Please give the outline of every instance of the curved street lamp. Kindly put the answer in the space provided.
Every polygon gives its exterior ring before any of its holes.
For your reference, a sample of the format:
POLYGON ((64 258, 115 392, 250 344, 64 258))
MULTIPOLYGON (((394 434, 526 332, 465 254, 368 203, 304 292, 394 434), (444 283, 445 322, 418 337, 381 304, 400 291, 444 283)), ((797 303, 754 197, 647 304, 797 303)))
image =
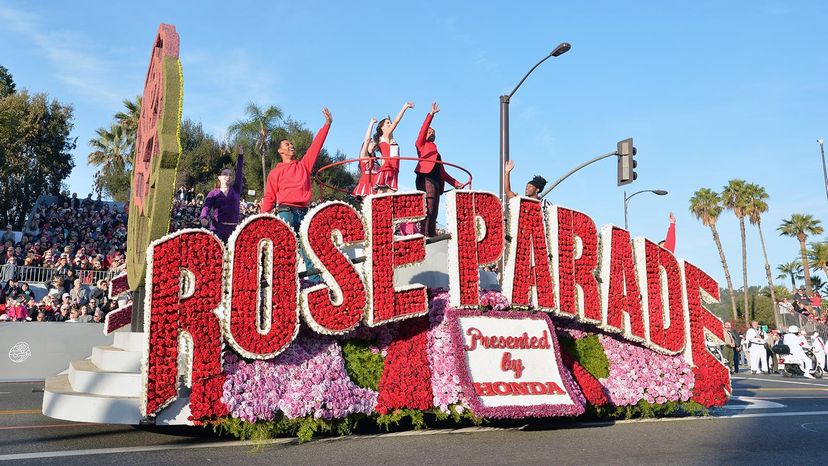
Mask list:
POLYGON ((629 196, 626 195, 626 191, 624 191, 624 212, 625 230, 628 230, 628 221, 627 217, 628 209, 628 203, 630 199, 636 195, 641 193, 648 192, 653 193, 660 196, 667 195, 669 191, 663 190, 658 189, 656 190, 642 190, 634 193, 629 196))
POLYGON ((545 61, 551 57, 557 57, 569 51, 571 47, 570 43, 563 42, 556 47, 545 57, 532 67, 509 94, 500 96, 500 187, 499 192, 501 200, 505 202, 505 194, 504 189, 505 177, 504 172, 506 164, 509 159, 509 107, 510 99, 533 71, 545 61))

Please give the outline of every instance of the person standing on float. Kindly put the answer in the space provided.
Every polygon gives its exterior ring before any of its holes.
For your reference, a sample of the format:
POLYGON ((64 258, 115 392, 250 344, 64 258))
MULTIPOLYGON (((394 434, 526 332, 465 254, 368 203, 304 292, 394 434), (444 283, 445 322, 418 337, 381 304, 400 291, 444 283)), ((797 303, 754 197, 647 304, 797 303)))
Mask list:
POLYGON ((376 142, 370 137, 374 126, 377 122, 376 118, 372 118, 367 129, 359 154, 359 163, 361 175, 356 186, 352 192, 352 195, 359 198, 363 198, 375 193, 375 184, 379 171, 379 166, 374 152, 376 148, 376 142))
POLYGON ((205 199, 200 215, 200 222, 203 227, 207 227, 226 243, 230 235, 238 224, 240 219, 240 198, 243 182, 244 153, 240 144, 236 146, 237 156, 235 174, 235 178, 231 179, 232 173, 229 168, 225 168, 220 171, 214 188, 210 191, 205 199))
POLYGON ((374 136, 374 140, 380 150, 382 157, 382 166, 377 177, 376 186, 376 191, 380 193, 394 192, 398 191, 399 158, 400 154, 398 145, 396 141, 393 137, 393 132, 403 117, 407 109, 415 107, 413 102, 405 103, 393 122, 387 117, 380 121, 374 136))
POLYGON ((423 222, 422 232, 428 237, 436 236, 436 226, 439 209, 439 201, 447 182, 457 189, 465 186, 449 175, 441 162, 441 156, 435 143, 435 132, 431 125, 434 115, 440 111, 439 105, 435 102, 431 105, 431 110, 427 115, 416 140, 415 145, 419 160, 415 169, 416 177, 416 189, 426 193, 426 216, 423 222))
POLYGON ((751 373, 755 374, 761 372, 767 374, 767 353, 766 353, 764 336, 758 326, 758 321, 753 321, 750 328, 747 331, 745 337, 748 343, 748 348, 750 360, 750 367, 751 373), (760 370, 764 366, 765 370, 760 370))
POLYGON ((325 118, 325 122, 316 135, 306 153, 301 159, 297 159, 295 146, 293 142, 288 139, 279 140, 277 151, 282 161, 274 167, 268 175, 263 198, 260 205, 260 212, 265 213, 273 211, 298 233, 302 221, 308 210, 308 205, 312 198, 311 177, 312 169, 323 146, 332 121, 332 115, 326 107, 322 111, 325 118))

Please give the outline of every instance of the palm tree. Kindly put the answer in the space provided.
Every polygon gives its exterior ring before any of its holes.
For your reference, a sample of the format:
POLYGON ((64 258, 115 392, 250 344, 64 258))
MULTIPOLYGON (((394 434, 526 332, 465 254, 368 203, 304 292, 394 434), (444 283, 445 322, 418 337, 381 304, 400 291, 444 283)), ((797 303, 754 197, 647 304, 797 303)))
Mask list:
POLYGON ((231 138, 238 142, 244 140, 255 142, 255 148, 260 154, 262 166, 262 175, 263 185, 266 184, 267 174, 265 156, 270 140, 270 136, 277 126, 277 121, 281 119, 283 115, 282 110, 275 106, 270 106, 264 109, 251 102, 245 109, 246 119, 235 122, 228 128, 228 132, 231 138))
POLYGON ((99 167, 100 171, 112 173, 120 170, 124 170, 130 163, 128 144, 124 129, 119 125, 115 124, 108 130, 99 127, 96 131, 97 136, 89 141, 89 145, 93 150, 87 157, 89 164, 99 167))
POLYGON ((791 291, 796 291, 796 284, 795 280, 804 278, 801 262, 794 260, 794 261, 783 263, 777 266, 777 270, 781 273, 775 278, 784 279, 790 277, 792 285, 791 291))
POLYGON ((777 303, 771 270, 768 258, 761 225, 761 215, 768 211, 768 205, 766 201, 769 197, 763 186, 752 183, 747 184, 747 201, 745 214, 747 215, 751 224, 756 226, 759 234, 763 255, 770 296, 774 313, 776 328, 780 328, 779 317, 776 308, 777 303))
POLYGON ((722 203, 724 207, 732 211, 736 216, 739 222, 741 239, 742 251, 743 280, 744 284, 743 289, 743 300, 745 312, 744 316, 746 324, 749 324, 748 307, 748 288, 747 265, 746 238, 745 224, 744 220, 748 204, 748 184, 743 180, 735 179, 730 181, 723 189, 722 196, 722 203))
POLYGON ((718 193, 708 188, 702 188, 695 192, 690 201, 689 211, 706 226, 710 228, 721 259, 731 302, 733 320, 736 321, 738 317, 734 291, 731 278, 723 249, 716 227, 716 223, 723 209, 721 203, 721 199, 718 193))
POLYGON ((811 276, 811 280, 814 292, 822 294, 825 288, 828 283, 824 281, 820 276, 816 275, 812 277, 811 276))
POLYGON ((811 264, 811 268, 815 271, 820 270, 828 277, 828 243, 824 241, 820 242, 812 242, 808 251, 808 258, 811 264))
POLYGON ((136 96, 135 100, 124 99, 123 104, 126 110, 116 113, 114 117, 117 124, 123 128, 129 149, 130 155, 134 155, 135 144, 142 103, 142 96, 136 96))
POLYGON ((817 235, 822 234, 824 230, 821 225, 821 221, 813 218, 813 216, 805 214, 792 214, 791 219, 784 220, 778 229, 781 235, 794 237, 798 239, 800 243, 801 256, 806 288, 806 292, 808 296, 812 296, 812 286, 806 247, 806 241, 809 235, 817 235))

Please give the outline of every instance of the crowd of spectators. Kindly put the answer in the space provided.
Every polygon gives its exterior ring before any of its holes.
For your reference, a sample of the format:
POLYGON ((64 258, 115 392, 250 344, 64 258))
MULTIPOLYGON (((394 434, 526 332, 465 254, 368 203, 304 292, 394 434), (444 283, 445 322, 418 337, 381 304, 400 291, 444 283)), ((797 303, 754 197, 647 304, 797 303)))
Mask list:
POLYGON ((102 323, 106 314, 118 308, 119 302, 108 297, 108 281, 101 279, 92 287, 82 285, 80 279, 61 278, 57 276, 49 283, 47 295, 38 300, 26 282, 11 279, 0 288, 0 321, 40 321, 102 323))

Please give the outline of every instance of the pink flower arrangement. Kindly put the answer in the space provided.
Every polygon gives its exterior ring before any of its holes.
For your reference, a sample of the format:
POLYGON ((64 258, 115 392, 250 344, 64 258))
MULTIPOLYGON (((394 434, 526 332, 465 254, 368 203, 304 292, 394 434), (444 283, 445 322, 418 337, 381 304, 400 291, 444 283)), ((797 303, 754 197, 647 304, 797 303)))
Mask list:
POLYGON ((599 340, 610 363, 608 377, 600 380, 609 393, 610 401, 617 406, 633 405, 642 400, 652 403, 664 403, 670 401, 688 401, 693 394, 694 380, 692 369, 681 355, 673 356, 664 355, 633 344, 624 342, 607 335, 599 335, 599 340))
POLYGON ((342 418, 354 413, 372 414, 377 400, 377 392, 356 386, 350 379, 345 369, 341 349, 334 339, 317 335, 301 336, 286 350, 274 359, 249 362, 239 359, 234 353, 225 357, 225 371, 227 376, 221 401, 228 407, 231 416, 250 422, 274 419, 279 410, 290 418, 309 416, 326 419, 342 418))

